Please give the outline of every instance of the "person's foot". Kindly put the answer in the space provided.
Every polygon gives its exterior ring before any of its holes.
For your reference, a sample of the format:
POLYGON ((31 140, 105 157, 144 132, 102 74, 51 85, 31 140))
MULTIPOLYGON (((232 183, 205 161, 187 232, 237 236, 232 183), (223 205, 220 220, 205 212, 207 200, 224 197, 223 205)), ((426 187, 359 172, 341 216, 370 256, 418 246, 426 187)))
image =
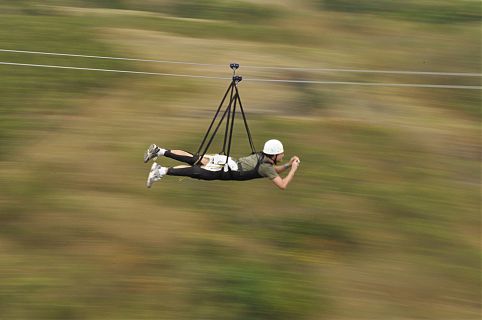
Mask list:
POLYGON ((155 162, 154 162, 151 167, 150 173, 149 173, 146 184, 147 188, 151 188, 152 184, 158 181, 166 174, 162 172, 166 169, 164 168, 155 162))
POLYGON ((144 154, 144 163, 146 163, 152 159, 154 159, 158 157, 159 155, 160 148, 158 147, 154 144, 153 144, 151 145, 150 145, 146 152, 144 154))

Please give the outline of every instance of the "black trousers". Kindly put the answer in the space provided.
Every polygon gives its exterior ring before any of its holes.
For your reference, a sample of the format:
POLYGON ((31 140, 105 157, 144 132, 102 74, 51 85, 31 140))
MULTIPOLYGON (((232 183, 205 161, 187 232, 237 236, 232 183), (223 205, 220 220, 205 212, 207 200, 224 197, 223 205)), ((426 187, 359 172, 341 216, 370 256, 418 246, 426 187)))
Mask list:
POLYGON ((213 171, 206 170, 198 166, 190 166, 192 167, 178 168, 169 168, 166 175, 177 176, 185 176, 201 180, 222 180, 243 181, 255 179, 262 178, 257 171, 257 168, 249 171, 228 171, 226 172, 223 170, 213 172, 213 171))
POLYGON ((176 176, 183 176, 190 177, 195 179, 204 180, 227 180, 242 181, 254 179, 262 177, 257 173, 259 165, 254 170, 246 171, 232 171, 224 172, 223 170, 217 171, 212 171, 206 170, 195 164, 198 160, 200 156, 181 156, 173 154, 168 150, 163 154, 167 157, 183 162, 190 165, 189 167, 177 168, 172 167, 168 168, 167 175, 176 176))
POLYGON ((190 167, 180 168, 169 168, 166 175, 179 176, 185 176, 197 179, 206 180, 221 180, 222 172, 214 172, 207 170, 203 169, 199 166, 194 164, 199 160, 199 156, 194 155, 192 156, 177 155, 172 153, 170 150, 167 150, 164 155, 165 156, 178 161, 183 162, 191 166, 190 167))
POLYGON ((164 156, 165 156, 178 161, 183 162, 192 166, 198 161, 199 157, 199 156, 194 155, 190 156, 178 155, 172 153, 171 150, 166 150, 165 154, 164 152, 164 156))
POLYGON ((169 168, 166 175, 177 176, 185 176, 197 179, 204 180, 231 180, 222 170, 213 172, 213 171, 206 170, 198 166, 189 166, 191 167, 179 168, 169 168))

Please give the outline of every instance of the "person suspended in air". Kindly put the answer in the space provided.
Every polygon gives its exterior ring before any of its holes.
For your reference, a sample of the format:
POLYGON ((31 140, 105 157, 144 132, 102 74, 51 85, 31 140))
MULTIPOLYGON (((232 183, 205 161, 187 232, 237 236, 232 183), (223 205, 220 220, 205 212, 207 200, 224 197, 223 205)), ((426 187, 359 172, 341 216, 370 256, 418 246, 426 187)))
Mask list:
POLYGON ((171 167, 164 167, 155 162, 152 165, 145 185, 149 188, 156 182, 167 175, 172 176, 180 176, 189 177, 201 180, 227 180, 242 181, 260 178, 269 178, 276 186, 282 190, 286 189, 289 184, 292 180, 298 168, 300 161, 299 157, 294 156, 284 165, 278 164, 283 160, 284 154, 284 149, 282 143, 278 140, 272 139, 267 141, 264 145, 263 151, 254 153, 248 156, 237 159, 218 154, 212 155, 205 155, 200 159, 201 156, 192 154, 182 150, 170 150, 161 148, 154 144, 151 145, 144 154, 144 163, 162 156, 186 163, 186 165, 171 167), (283 178, 279 175, 288 170, 288 174, 283 178))

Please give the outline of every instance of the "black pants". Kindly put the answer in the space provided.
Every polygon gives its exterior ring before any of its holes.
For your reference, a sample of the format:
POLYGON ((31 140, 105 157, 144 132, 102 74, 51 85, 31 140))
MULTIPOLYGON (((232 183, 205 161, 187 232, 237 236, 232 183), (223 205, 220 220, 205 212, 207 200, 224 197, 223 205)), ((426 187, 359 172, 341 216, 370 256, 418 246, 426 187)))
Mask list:
POLYGON ((164 154, 164 156, 165 156, 178 161, 183 162, 192 166, 198 161, 199 157, 199 155, 186 156, 184 155, 177 155, 172 153, 171 150, 166 150, 164 154))
POLYGON ((189 166, 191 167, 179 168, 169 168, 166 175, 177 176, 185 176, 197 179, 204 180, 232 180, 227 176, 225 176, 225 172, 221 171, 217 171, 213 172, 213 171, 206 170, 198 166, 189 166))
POLYGON ((164 155, 165 156, 178 161, 183 162, 191 166, 190 167, 180 168, 174 168, 172 167, 167 170, 167 175, 178 176, 185 176, 198 179, 205 180, 220 180, 221 176, 222 176, 221 172, 214 172, 207 170, 203 169, 199 166, 195 165, 199 159, 199 156, 194 155, 192 156, 177 155, 172 153, 170 150, 167 150, 164 155))
POLYGON ((181 156, 173 154, 168 150, 163 154, 167 157, 183 162, 190 165, 190 167, 178 168, 174 168, 172 167, 168 168, 167 175, 176 176, 185 176, 201 180, 231 180, 240 181, 249 180, 257 178, 261 178, 257 172, 258 166, 253 170, 249 171, 232 171, 224 172, 224 170, 216 171, 212 171, 206 170, 195 164, 198 160, 200 156, 181 156))

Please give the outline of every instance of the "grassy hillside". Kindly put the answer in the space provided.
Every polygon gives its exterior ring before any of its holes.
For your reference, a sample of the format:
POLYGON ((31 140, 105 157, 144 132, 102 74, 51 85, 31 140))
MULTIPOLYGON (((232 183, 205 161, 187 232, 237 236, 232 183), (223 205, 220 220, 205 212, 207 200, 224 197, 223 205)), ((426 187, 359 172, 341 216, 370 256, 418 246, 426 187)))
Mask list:
MULTIPOLYGON (((211 182, 167 177, 149 190, 144 186, 149 166, 142 163, 143 152, 150 143, 195 151, 228 84, 224 81, 0 65, 0 318, 15 319, 476 319, 480 317, 480 90, 339 85, 240 83, 240 92, 257 148, 274 136, 285 142, 286 156, 299 155, 303 164, 286 192, 276 190, 269 181, 211 182)), ((475 1, 457 1, 461 9, 451 16, 452 2, 410 1, 405 7, 378 1, 163 1, 5 1, 0 4, 0 49, 11 49, 196 62, 226 66, 214 67, 66 57, 0 52, 0 61, 229 77, 228 63, 240 62, 243 77, 368 82, 480 85, 480 77, 461 77, 254 69, 247 66, 294 66, 299 67, 480 73, 480 14, 474 13, 475 1)), ((235 132, 235 157, 249 150, 242 131, 235 132)), ((176 164, 168 159, 159 159, 164 166, 176 164)))

